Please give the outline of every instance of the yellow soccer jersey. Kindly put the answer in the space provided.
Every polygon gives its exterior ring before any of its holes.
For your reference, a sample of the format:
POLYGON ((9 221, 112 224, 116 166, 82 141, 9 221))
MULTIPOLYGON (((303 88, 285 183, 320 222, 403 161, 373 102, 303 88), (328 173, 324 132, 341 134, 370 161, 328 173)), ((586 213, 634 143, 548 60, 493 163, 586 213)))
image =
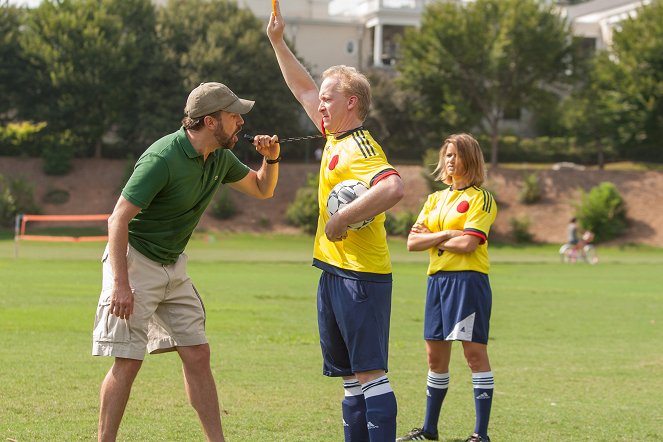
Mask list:
POLYGON ((348 271, 381 274, 391 274, 391 262, 386 240, 386 232, 384 227, 385 213, 377 215, 369 225, 357 231, 349 230, 347 238, 342 241, 332 242, 325 237, 325 226, 330 217, 326 209, 326 202, 329 194, 335 185, 344 180, 355 179, 364 182, 369 188, 386 176, 397 173, 393 167, 389 164, 381 147, 364 128, 360 127, 338 137, 327 134, 327 140, 321 160, 318 195, 319 207, 319 216, 314 248, 314 259, 335 267, 348 271))
POLYGON ((430 260, 428 270, 429 275, 442 271, 475 271, 488 274, 489 264, 487 245, 488 233, 497 213, 497 207, 493 196, 487 191, 479 187, 474 186, 459 190, 447 189, 430 194, 424 206, 417 219, 417 223, 422 223, 432 232, 438 232, 444 230, 462 230, 467 235, 476 235, 482 240, 473 253, 463 254, 445 251, 438 257, 438 249, 434 247, 429 250, 430 260))

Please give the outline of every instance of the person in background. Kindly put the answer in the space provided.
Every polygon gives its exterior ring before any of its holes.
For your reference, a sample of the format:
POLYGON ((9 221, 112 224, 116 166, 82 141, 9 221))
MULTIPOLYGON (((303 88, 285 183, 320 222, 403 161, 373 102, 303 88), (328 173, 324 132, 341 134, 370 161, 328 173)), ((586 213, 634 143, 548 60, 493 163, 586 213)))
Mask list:
POLYGON ((572 252, 569 254, 569 258, 570 262, 575 262, 580 249, 579 245, 578 226, 576 217, 572 217, 567 226, 567 242, 571 247, 572 252))
POLYGON ((244 121, 242 115, 250 111, 255 102, 239 98, 224 84, 212 82, 199 84, 188 97, 181 129, 155 142, 141 155, 108 221, 109 240, 103 256, 103 283, 96 314, 93 335, 93 355, 114 357, 114 363, 101 384, 98 441, 115 441, 134 381, 147 351, 153 353, 177 351, 182 362, 185 388, 191 404, 197 413, 208 441, 224 441, 217 392, 210 364, 210 349, 205 333, 206 314, 202 300, 187 273, 187 257, 184 250, 196 226, 219 186, 224 183, 241 192, 259 199, 271 198, 277 183, 280 146, 276 136, 256 135, 253 142, 264 161, 258 170, 253 170, 239 161, 232 151, 244 121))
POLYGON ((583 234, 579 243, 579 247, 582 251, 582 255, 586 262, 590 264, 598 264, 599 260, 596 250, 596 247, 593 242, 595 238, 595 234, 590 230, 586 230, 583 234))
POLYGON ((392 287, 391 266, 384 225, 385 211, 393 206, 403 197, 404 191, 402 180, 396 170, 389 164, 381 147, 363 126, 371 105, 371 89, 367 78, 352 67, 336 66, 326 69, 320 89, 289 49, 283 38, 285 24, 277 1, 267 28, 267 33, 287 85, 315 125, 326 137, 326 144, 322 153, 318 194, 319 215, 314 247, 313 265, 322 271, 318 287, 318 321, 323 362, 323 375, 344 378, 345 399, 341 402, 345 441, 395 441, 397 402, 387 375, 388 349, 392 287), (325 201, 336 184, 348 179, 358 179, 370 188, 360 197, 331 216, 326 212, 325 201), (348 230, 348 225, 375 217, 370 224, 359 230, 348 230))
POLYGON ((438 421, 442 405, 450 384, 449 367, 453 341, 462 341, 465 358, 472 373, 476 419, 473 433, 467 438, 467 442, 489 442, 488 426, 493 397, 494 381, 487 350, 492 302, 492 295, 489 279, 488 234, 497 214, 497 206, 491 193, 480 187, 486 178, 483 155, 478 142, 468 134, 450 135, 442 145, 436 170, 436 179, 450 186, 446 189, 430 194, 408 237, 407 246, 409 251, 429 251, 428 280, 424 321, 424 336, 428 356, 427 395, 425 416, 423 426, 415 429, 396 441, 439 440, 438 421))

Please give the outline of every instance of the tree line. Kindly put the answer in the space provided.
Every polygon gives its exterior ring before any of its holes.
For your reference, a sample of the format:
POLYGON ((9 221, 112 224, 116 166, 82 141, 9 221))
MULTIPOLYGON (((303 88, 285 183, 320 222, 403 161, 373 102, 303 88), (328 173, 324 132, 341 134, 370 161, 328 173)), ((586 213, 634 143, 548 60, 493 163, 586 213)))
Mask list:
MULTIPOLYGON (((397 42, 400 49, 395 69, 367 71, 373 83, 374 106, 366 124, 395 159, 421 159, 427 149, 437 148, 447 133, 470 131, 480 138, 492 165, 501 161, 574 160, 601 164, 609 160, 639 160, 663 162, 660 140, 663 130, 663 0, 655 0, 618 25, 611 50, 596 53, 581 39, 574 36, 569 24, 551 5, 534 0, 480 0, 464 5, 454 2, 435 2, 428 5, 419 28, 407 30, 397 42), (533 138, 518 137, 503 123, 514 116, 528 122, 533 138)), ((170 0, 160 7, 147 0, 45 0, 35 9, 18 8, 0 2, 0 154, 23 154, 50 158, 55 170, 73 156, 123 157, 139 154, 154 140, 178 127, 187 93, 202 81, 223 81, 240 95, 257 101, 246 120, 245 131, 252 133, 308 134, 312 129, 282 79, 261 20, 231 0, 170 0)), ((287 153, 300 160, 308 148, 287 153)))
POLYGON ((158 8, 149 0, 50 0, 33 9, 17 8, 4 4, 0 9, 0 55, 3 61, 0 71, 0 113, 5 124, 18 121, 45 122, 46 126, 36 134, 26 134, 23 138, 55 137, 56 142, 45 144, 61 150, 68 146, 79 156, 124 157, 141 153, 154 140, 178 128, 188 92, 204 80, 225 82, 240 96, 257 100, 254 108, 246 119, 245 130, 252 133, 295 132, 299 129, 298 105, 284 83, 261 21, 249 11, 230 1, 172 0, 158 8))

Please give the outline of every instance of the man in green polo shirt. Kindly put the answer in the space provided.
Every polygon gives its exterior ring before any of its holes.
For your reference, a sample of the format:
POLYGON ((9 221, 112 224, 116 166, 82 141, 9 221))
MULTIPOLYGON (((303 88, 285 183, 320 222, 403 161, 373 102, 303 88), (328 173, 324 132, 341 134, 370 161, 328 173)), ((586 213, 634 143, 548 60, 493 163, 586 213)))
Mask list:
POLYGON ((149 147, 139 159, 108 221, 109 241, 103 256, 103 281, 93 334, 93 355, 113 356, 115 360, 101 386, 98 440, 115 441, 132 385, 147 351, 154 353, 177 351, 182 361, 186 391, 209 441, 224 441, 216 387, 210 365, 210 351, 205 334, 205 310, 201 299, 187 274, 185 247, 201 217, 219 186, 224 183, 241 192, 260 199, 271 198, 277 182, 280 147, 276 136, 261 135, 254 137, 253 143, 263 158, 262 166, 256 171, 239 161, 231 151, 244 122, 242 115, 250 111, 255 102, 239 98, 226 86, 220 83, 201 83, 188 97, 181 129, 162 138, 149 147))

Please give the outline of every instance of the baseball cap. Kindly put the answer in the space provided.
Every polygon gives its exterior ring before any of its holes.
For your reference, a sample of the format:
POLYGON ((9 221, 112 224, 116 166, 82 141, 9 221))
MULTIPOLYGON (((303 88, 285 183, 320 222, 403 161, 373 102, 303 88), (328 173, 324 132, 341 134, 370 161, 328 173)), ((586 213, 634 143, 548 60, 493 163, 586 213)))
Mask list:
POLYGON ((204 82, 191 91, 188 97, 184 111, 189 118, 196 119, 215 112, 221 110, 234 113, 245 114, 251 110, 255 102, 237 97, 226 85, 216 82, 204 82))

